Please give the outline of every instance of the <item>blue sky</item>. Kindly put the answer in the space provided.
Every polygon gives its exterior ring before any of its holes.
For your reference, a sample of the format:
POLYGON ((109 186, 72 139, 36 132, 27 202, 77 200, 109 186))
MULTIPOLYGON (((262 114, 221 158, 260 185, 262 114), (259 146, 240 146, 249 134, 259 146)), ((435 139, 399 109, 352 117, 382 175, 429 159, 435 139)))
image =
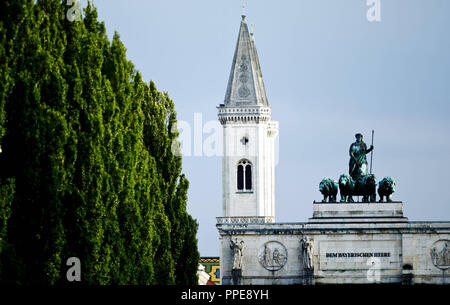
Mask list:
MULTIPOLYGON (((361 132, 369 144, 371 129, 375 130, 373 170, 378 179, 392 175, 398 186, 393 198, 404 202, 404 213, 411 221, 450 220, 450 198, 447 194, 450 168, 450 18, 450 0, 381 0, 381 22, 368 22, 366 0, 288 0, 282 1, 246 0, 247 22, 254 23, 255 39, 273 119, 279 121, 279 162, 276 168, 276 222, 306 222, 312 215, 312 201, 322 199, 317 186, 323 177, 337 177, 348 170, 348 150, 356 132, 361 132)), ((167 91, 174 100, 179 119, 194 125, 194 113, 202 113, 203 123, 217 120, 217 105, 223 102, 242 13, 242 0, 168 0, 162 1, 134 0, 94 0, 95 4, 111 38, 114 31, 118 31, 127 49, 127 55, 147 81, 154 80, 160 90, 167 91)), ((183 170, 190 182, 188 210, 199 222, 199 249, 202 256, 219 256, 219 248, 215 217, 221 216, 221 157, 183 157, 183 170)))

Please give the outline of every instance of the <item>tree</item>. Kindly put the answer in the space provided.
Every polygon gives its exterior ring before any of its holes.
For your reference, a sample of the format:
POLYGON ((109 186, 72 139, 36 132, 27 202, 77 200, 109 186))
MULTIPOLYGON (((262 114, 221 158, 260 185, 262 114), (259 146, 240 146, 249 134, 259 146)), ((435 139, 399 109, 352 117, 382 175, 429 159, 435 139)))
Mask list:
POLYGON ((89 2, 82 21, 70 21, 65 18, 66 1, 48 0, 8 0, 0 4, 3 13, 0 22, 0 67, 0 144, 3 150, 0 156, 0 243, 0 278, 2 282, 29 283, 66 283, 66 260, 73 256, 80 258, 82 265, 82 278, 84 282, 94 284, 154 284, 195 283, 198 255, 196 240, 197 224, 186 212, 188 182, 181 172, 181 158, 174 155, 171 150, 172 143, 178 135, 174 130, 176 115, 173 102, 166 93, 158 92, 154 83, 146 84, 126 56, 126 50, 116 32, 110 44, 103 23, 98 22, 96 10, 89 2), (2 270, 1 266, 14 260, 14 267, 2 270))

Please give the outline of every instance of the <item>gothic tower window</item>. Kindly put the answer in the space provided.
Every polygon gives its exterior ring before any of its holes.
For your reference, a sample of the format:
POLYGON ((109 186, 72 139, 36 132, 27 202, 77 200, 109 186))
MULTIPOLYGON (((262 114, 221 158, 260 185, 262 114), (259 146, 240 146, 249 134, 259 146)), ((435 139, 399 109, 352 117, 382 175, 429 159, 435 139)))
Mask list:
POLYGON ((245 189, 247 190, 251 190, 252 188, 252 182, 251 177, 252 179, 251 164, 250 166, 249 164, 245 166, 245 189))
POLYGON ((237 171, 237 190, 240 191, 251 191, 252 189, 252 165, 250 161, 246 160, 242 160, 238 162, 237 171))
POLYGON ((244 176, 243 171, 244 173, 243 166, 244 165, 238 165, 237 174, 237 189, 239 190, 243 190, 244 186, 244 176))

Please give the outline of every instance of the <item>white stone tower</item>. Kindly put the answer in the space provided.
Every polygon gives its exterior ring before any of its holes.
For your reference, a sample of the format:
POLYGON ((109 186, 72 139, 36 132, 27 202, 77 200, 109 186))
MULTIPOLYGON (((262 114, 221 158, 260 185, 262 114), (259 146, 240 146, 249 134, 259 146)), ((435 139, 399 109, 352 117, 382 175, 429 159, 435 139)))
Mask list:
POLYGON ((249 31, 244 15, 243 15, 224 102, 218 107, 218 117, 223 127, 224 153, 222 165, 223 201, 223 217, 254 217, 265 222, 274 221, 275 213, 275 141, 278 131, 278 122, 272 121, 271 113, 266 94, 262 74, 253 36, 249 31))

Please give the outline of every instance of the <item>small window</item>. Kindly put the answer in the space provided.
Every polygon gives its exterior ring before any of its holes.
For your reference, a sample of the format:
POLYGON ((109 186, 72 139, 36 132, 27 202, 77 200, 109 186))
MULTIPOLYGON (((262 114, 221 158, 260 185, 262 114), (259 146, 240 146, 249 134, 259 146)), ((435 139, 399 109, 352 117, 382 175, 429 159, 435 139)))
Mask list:
POLYGON ((410 264, 407 264, 403 265, 403 270, 413 270, 413 266, 410 264))
POLYGON ((252 179, 251 165, 246 165, 245 170, 245 189, 247 190, 251 190, 252 188, 252 179))
POLYGON ((243 190, 244 186, 244 182, 243 165, 238 165, 237 176, 237 186, 238 190, 243 190))
POLYGON ((251 191, 252 189, 252 164, 247 160, 242 160, 238 162, 237 171, 237 190, 240 191, 251 191))

